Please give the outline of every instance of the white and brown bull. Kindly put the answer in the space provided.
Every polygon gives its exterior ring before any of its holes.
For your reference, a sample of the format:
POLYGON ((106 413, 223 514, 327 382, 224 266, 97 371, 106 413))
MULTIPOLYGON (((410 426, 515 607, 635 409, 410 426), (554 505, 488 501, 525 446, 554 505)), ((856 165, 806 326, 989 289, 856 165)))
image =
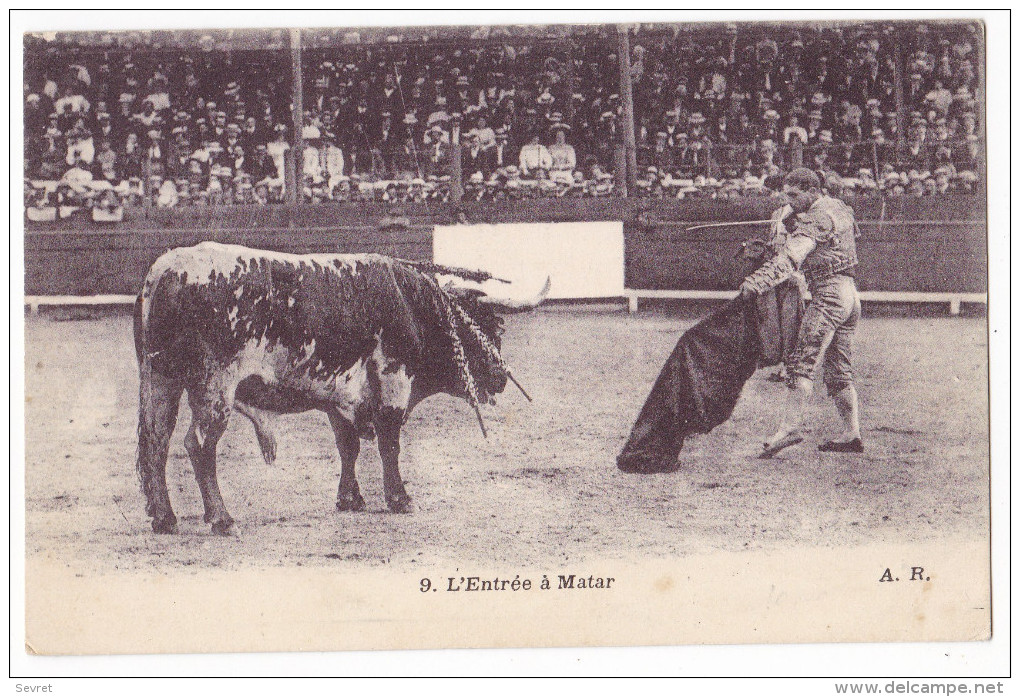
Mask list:
POLYGON ((549 291, 549 281, 537 296, 519 301, 486 293, 478 282, 488 276, 370 255, 291 255, 207 242, 166 252, 150 269, 135 307, 135 337, 140 373, 137 468, 154 532, 173 533, 177 522, 169 501, 165 472, 169 440, 175 427, 180 398, 186 390, 193 418, 185 442, 213 533, 228 534, 234 521, 222 501, 216 474, 216 446, 235 410, 252 419, 266 460, 275 457, 275 442, 265 420, 269 414, 325 411, 334 431, 342 465, 336 506, 340 510, 364 509, 354 469, 362 437, 377 437, 382 462, 385 499, 390 511, 405 512, 410 503, 398 467, 400 429, 412 408, 431 395, 444 393, 464 398, 478 411, 478 403, 488 403, 514 378, 499 355, 502 321, 495 311, 519 311, 536 307, 549 291))

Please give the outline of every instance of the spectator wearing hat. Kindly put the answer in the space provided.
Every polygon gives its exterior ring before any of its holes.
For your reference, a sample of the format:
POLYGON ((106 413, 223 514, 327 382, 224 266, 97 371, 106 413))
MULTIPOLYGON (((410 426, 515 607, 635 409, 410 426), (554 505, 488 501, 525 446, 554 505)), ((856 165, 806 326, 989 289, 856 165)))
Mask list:
POLYGON ((763 139, 767 139, 777 143, 780 139, 780 135, 778 131, 778 124, 780 117, 778 111, 772 108, 768 108, 764 110, 762 117, 765 123, 763 131, 760 136, 763 139))
POLYGON ((768 177, 784 169, 784 161, 782 155, 778 150, 775 141, 769 138, 764 138, 759 143, 752 157, 752 163, 755 171, 759 172, 758 176, 763 177, 768 177))
POLYGON ((979 137, 975 134, 964 136, 957 145, 953 146, 953 161, 958 170, 962 172, 963 170, 973 171, 979 169, 981 158, 981 143, 979 137))
POLYGON ((666 119, 663 130, 666 134, 666 143, 669 148, 673 148, 677 147, 676 137, 679 133, 685 131, 679 122, 679 110, 675 109, 671 109, 665 113, 666 119))
POLYGON ((483 177, 488 176, 492 171, 490 159, 482 148, 476 131, 472 130, 465 134, 466 143, 462 151, 462 169, 465 175, 469 175, 478 174, 483 177))
POLYGON ((188 179, 185 177, 174 180, 176 187, 179 204, 183 206, 190 205, 190 188, 188 179))
POLYGON ((707 120, 701 111, 695 111, 690 114, 687 120, 690 136, 692 139, 700 137, 704 129, 704 126, 707 120))
POLYGON ((375 108, 380 112, 385 111, 392 113, 397 113, 401 104, 400 87, 393 71, 388 71, 384 76, 382 85, 378 87, 378 92, 373 100, 375 108))
POLYGON ((322 161, 327 180, 327 186, 326 197, 332 200, 338 187, 347 179, 344 174, 345 162, 342 150, 337 143, 336 137, 331 133, 326 133, 323 138, 322 161))
POLYGON ((883 117, 883 124, 882 128, 884 132, 886 140, 890 142, 896 142, 899 138, 900 132, 897 113, 894 111, 887 111, 883 117))
POLYGON ((651 148, 644 152, 645 156, 639 164, 644 167, 653 166, 659 171, 668 172, 672 172, 676 170, 678 162, 677 150, 668 146, 668 135, 666 131, 658 131, 655 135, 655 143, 651 148))
POLYGON ((521 149, 519 155, 519 165, 522 178, 541 179, 546 179, 552 166, 552 158, 548 149, 539 142, 539 137, 538 133, 533 133, 526 144, 521 149))
POLYGON ((243 164, 242 170, 251 176, 254 182, 269 177, 275 177, 277 173, 276 169, 276 165, 272 157, 268 154, 266 144, 258 144, 253 146, 252 151, 246 154, 243 164))
POLYGON ((162 142, 162 131, 157 128, 150 129, 147 133, 148 142, 143 157, 143 172, 147 172, 151 175, 158 175, 162 176, 164 173, 164 150, 162 142))
POLYGON ((838 174, 844 177, 854 177, 866 161, 862 154, 864 147, 856 145, 852 142, 847 141, 839 144, 835 147, 829 164, 838 174))
POLYGON ((438 95, 435 100, 433 110, 430 112, 425 125, 428 128, 437 123, 446 124, 450 121, 450 116, 446 109, 447 100, 443 95, 438 95))
POLYGON ((491 160, 490 167, 491 171, 495 171, 512 163, 513 160, 509 144, 509 135, 506 129, 500 128, 495 133, 495 146, 487 151, 491 160))
POLYGON ((133 115, 133 119, 138 124, 137 128, 147 130, 157 126, 162 119, 156 111, 153 102, 143 102, 141 106, 141 111, 133 115))
MULTIPOLYGON (((228 132, 228 125, 226 112, 222 110, 217 110, 212 116, 210 121, 212 125, 210 129, 214 138, 222 145, 225 145, 228 132)), ((212 205, 213 201, 211 197, 210 204, 212 205)))
POLYGON ((604 168, 611 168, 614 160, 614 148, 620 140, 620 131, 617 121, 617 116, 614 111, 606 110, 601 113, 596 124, 592 130, 593 134, 594 148, 598 162, 604 168))
POLYGON ((562 122, 552 124, 555 141, 548 149, 551 160, 550 171, 564 179, 568 179, 572 182, 572 174, 577 165, 577 159, 574 147, 566 142, 566 135, 571 129, 570 125, 562 122))
POLYGON ((551 112, 553 105, 556 101, 556 97, 553 95, 549 86, 544 86, 541 92, 536 99, 536 103, 539 105, 537 110, 546 117, 551 112))
POLYGON ((883 119, 884 115, 882 111, 880 99, 872 98, 867 101, 861 120, 861 132, 863 137, 866 137, 870 132, 876 128, 883 128, 884 124, 883 119))
POLYGON ((918 167, 930 170, 932 163, 932 151, 926 140, 926 127, 924 120, 916 120, 908 134, 908 140, 899 156, 899 164, 901 168, 918 167))
POLYGON ((128 133, 136 130, 136 124, 133 107, 134 95, 126 92, 119 95, 116 114, 112 115, 110 120, 113 131, 120 135, 121 145, 126 138, 128 133))
POLYGON ((479 147, 483 150, 487 150, 496 146, 496 133, 489 125, 485 116, 478 116, 474 130, 474 132, 477 137, 479 147))
POLYGON ((912 170, 909 174, 909 181, 906 192, 909 196, 920 197, 924 195, 925 190, 924 181, 920 173, 916 170, 912 170))
POLYGON ((438 121, 433 123, 424 135, 425 161, 425 167, 429 175, 437 177, 447 175, 450 168, 449 162, 450 158, 450 140, 449 135, 440 124, 442 122, 438 121))
POLYGON ((450 115, 449 130, 449 138, 451 146, 456 147, 461 144, 462 124, 463 115, 459 112, 455 112, 450 115))
POLYGON ((91 106, 85 96, 76 89, 77 85, 72 83, 65 86, 61 91, 61 96, 54 103, 54 110, 60 117, 69 116, 73 116, 77 117, 87 114, 91 106))
POLYGON ((92 131, 97 140, 106 139, 111 140, 111 144, 115 143, 118 139, 124 136, 118 133, 114 130, 110 115, 105 109, 96 113, 96 122, 92 131))
POLYGON ((934 131, 931 134, 930 140, 937 145, 949 141, 951 137, 948 126, 948 120, 944 117, 940 117, 936 119, 934 131))
POLYGON ((914 71, 909 76, 909 80, 905 90, 904 99, 906 104, 916 107, 922 104, 927 93, 923 81, 923 75, 918 71, 914 71))
POLYGON ((143 153, 143 148, 136 133, 132 132, 127 135, 122 150, 119 154, 117 159, 121 164, 121 171, 123 176, 128 178, 137 177, 141 177, 142 173, 143 153))
POLYGON ((256 182, 252 187, 252 203, 258 206, 263 206, 269 204, 269 187, 263 182, 256 182))
POLYGON ((109 138, 102 138, 100 142, 99 148, 95 156, 96 175, 103 180, 110 182, 119 182, 117 168, 117 154, 113 149, 109 138))
POLYGON ((266 135, 260 130, 258 122, 254 116, 248 116, 241 127, 238 135, 239 143, 246 153, 253 153, 257 145, 266 143, 266 135))
POLYGON ((710 147, 706 147, 706 138, 696 138, 691 137, 686 145, 679 152, 679 169, 686 176, 708 175, 711 157, 710 147))
POLYGON ((933 179, 934 183, 934 191, 931 193, 942 194, 951 193, 951 179, 954 171, 951 166, 946 165, 936 168, 933 179))
POLYGON ((710 137, 714 143, 727 146, 730 142, 729 117, 725 111, 716 116, 710 130, 710 137))
POLYGON ((347 167, 351 173, 357 173, 361 175, 372 173, 374 164, 372 138, 377 117, 368 111, 367 101, 363 99, 358 103, 354 113, 348 120, 349 133, 346 143, 347 167))
POLYGON ((400 141, 399 146, 394 152, 387 164, 390 170, 397 179, 404 179, 413 176, 421 172, 424 156, 424 149, 418 145, 412 130, 402 130, 400 132, 400 141))
POLYGON ((830 159, 833 149, 834 141, 832 131, 828 129, 822 129, 819 133, 818 142, 806 150, 806 166, 811 169, 820 172, 831 168, 830 159))
POLYGON ((83 119, 78 119, 72 128, 66 133, 66 163, 71 166, 75 159, 81 159, 87 166, 92 164, 95 154, 94 139, 91 132, 85 125, 83 119))
POLYGON ((977 136, 977 119, 976 114, 972 111, 967 111, 962 114, 960 120, 962 127, 962 131, 959 135, 960 138, 965 140, 972 136, 977 136))
POLYGON ((637 193, 639 197, 646 198, 648 197, 657 198, 662 198, 662 188, 659 184, 659 172, 657 167, 650 165, 642 171, 638 172, 636 177, 637 193))
POLYGON ((92 187, 94 179, 91 172, 79 157, 73 163, 70 169, 65 172, 59 181, 59 185, 63 185, 67 193, 65 197, 67 205, 80 206, 87 204, 93 193, 92 187))
POLYGON ((57 126, 55 116, 46 129, 42 137, 39 148, 41 152, 38 157, 38 177, 47 180, 58 180, 66 169, 66 142, 61 131, 57 126))
POLYGON ((150 79, 148 86, 148 93, 143 101, 151 103, 157 112, 165 111, 170 109, 170 97, 168 93, 168 82, 166 77, 158 73, 150 79))
POLYGON ((46 126, 46 120, 47 112, 42 105, 42 100, 39 94, 35 93, 30 93, 25 97, 24 112, 24 119, 26 134, 33 134, 43 132, 46 126))
POLYGON ((176 207, 179 202, 179 196, 177 187, 173 179, 168 178, 159 185, 156 201, 157 207, 164 208, 169 208, 176 207))
MULTIPOLYGON (((802 146, 808 144, 808 131, 800 124, 796 115, 790 115, 788 125, 783 132, 783 143, 786 145, 794 144, 799 141, 802 146)), ((820 124, 821 118, 821 113, 819 109, 818 114, 818 121, 820 124)))
POLYGON ((840 102, 840 113, 837 121, 845 131, 844 132, 859 140, 863 128, 862 123, 864 116, 864 111, 861 105, 853 103, 845 99, 840 102))
POLYGON ((953 98, 952 92, 944 86, 942 80, 936 80, 933 85, 931 90, 925 95, 924 103, 929 106, 942 116, 946 116, 952 104, 953 98))
POLYGON ((269 186, 270 194, 272 194, 278 186, 282 197, 285 178, 285 153, 290 150, 290 146, 286 139, 286 127, 279 123, 274 129, 275 136, 274 140, 267 144, 267 152, 274 162, 276 167, 276 176, 273 181, 269 186))
POLYGON ((318 147, 319 139, 319 133, 316 129, 314 137, 306 137, 304 140, 304 149, 302 155, 302 174, 306 183, 309 181, 314 185, 321 184, 324 180, 321 154, 318 147))
POLYGON ((372 134, 372 149, 376 171, 380 173, 392 174, 394 161, 398 156, 398 152, 401 146, 401 140, 398 128, 394 127, 392 112, 385 110, 380 113, 377 129, 372 134))
MULTIPOLYGON (((822 110, 815 108, 808 112, 807 117, 807 124, 804 128, 805 132, 805 137, 802 142, 805 144, 817 142, 819 132, 822 128, 823 116, 822 110)), ((785 143, 786 134, 784 130, 784 141, 785 143)), ((796 117, 791 115, 791 119, 796 117)))
POLYGON ((175 126, 172 130, 171 139, 166 151, 165 166, 167 175, 175 179, 184 175, 187 167, 187 162, 190 157, 192 149, 187 139, 187 129, 182 126, 175 126))
POLYGON ((463 114, 469 107, 477 106, 478 100, 477 96, 472 97, 471 90, 471 82, 467 75, 459 75, 456 80, 455 85, 456 93, 454 97, 455 103, 454 108, 463 114))

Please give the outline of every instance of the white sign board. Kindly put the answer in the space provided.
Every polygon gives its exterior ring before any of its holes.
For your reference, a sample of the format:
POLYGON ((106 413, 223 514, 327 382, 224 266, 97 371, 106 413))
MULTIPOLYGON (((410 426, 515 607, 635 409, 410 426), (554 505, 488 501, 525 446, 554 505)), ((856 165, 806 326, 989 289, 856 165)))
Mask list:
POLYGON ((434 230, 433 257, 435 263, 487 271, 498 277, 538 289, 547 275, 551 280, 549 299, 595 298, 622 297, 624 288, 624 251, 623 224, 619 221, 589 222, 438 226, 434 230))

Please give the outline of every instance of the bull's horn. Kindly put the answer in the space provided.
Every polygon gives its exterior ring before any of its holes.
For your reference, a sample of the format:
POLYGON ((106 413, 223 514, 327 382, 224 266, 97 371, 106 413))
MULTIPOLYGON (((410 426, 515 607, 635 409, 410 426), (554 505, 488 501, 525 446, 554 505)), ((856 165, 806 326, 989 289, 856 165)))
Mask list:
POLYGON ((523 312, 533 309, 542 303, 549 294, 551 286, 551 278, 547 276, 544 284, 540 291, 535 295, 529 298, 517 298, 499 297, 488 294, 482 295, 478 297, 478 302, 484 304, 488 305, 503 312, 510 313, 523 312))

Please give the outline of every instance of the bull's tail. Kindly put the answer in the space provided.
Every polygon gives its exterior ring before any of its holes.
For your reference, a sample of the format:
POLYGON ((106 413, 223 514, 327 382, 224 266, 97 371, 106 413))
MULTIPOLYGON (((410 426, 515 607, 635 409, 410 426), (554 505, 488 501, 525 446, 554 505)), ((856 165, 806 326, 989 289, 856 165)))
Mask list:
POLYGON ((133 315, 133 326, 136 357, 140 367, 142 363, 142 355, 144 340, 143 300, 142 293, 135 300, 133 315))

